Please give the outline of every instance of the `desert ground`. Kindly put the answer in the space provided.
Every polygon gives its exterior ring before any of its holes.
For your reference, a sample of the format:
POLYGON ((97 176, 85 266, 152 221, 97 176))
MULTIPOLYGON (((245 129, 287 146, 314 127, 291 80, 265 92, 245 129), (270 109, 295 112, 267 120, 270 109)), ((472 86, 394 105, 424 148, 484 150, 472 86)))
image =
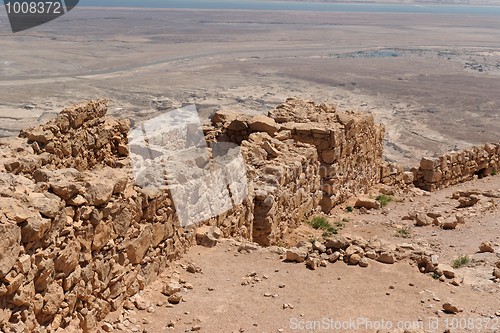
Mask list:
MULTIPOLYGON (((192 248, 180 262, 175 263, 153 284, 125 304, 125 309, 110 314, 100 326, 114 332, 185 332, 190 331, 213 332, 423 332, 500 332, 500 285, 492 275, 495 263, 500 261, 500 197, 500 177, 496 176, 462 184, 431 194, 416 190, 395 193, 394 201, 381 210, 348 212, 346 208, 354 202, 339 206, 330 219, 331 225, 343 221, 339 235, 349 235, 367 240, 375 239, 411 249, 424 248, 434 252, 440 265, 451 266, 454 260, 467 255, 469 263, 453 270, 455 278, 451 279, 420 273, 416 263, 409 258, 389 265, 370 260, 367 268, 336 262, 311 270, 303 263, 292 263, 285 260, 285 249, 300 243, 322 238, 320 232, 306 225, 294 231, 280 247, 261 248, 253 244, 223 239, 217 246, 210 248, 199 246, 192 248), (413 211, 448 215, 463 214, 465 222, 452 231, 432 226, 417 227, 414 222, 404 219, 413 211), (457 208, 457 200, 450 198, 455 191, 479 191, 491 196, 482 198, 474 207, 457 208), (181 284, 183 300, 174 306, 162 292, 173 281, 181 284), (442 306, 449 302, 461 312, 455 314, 445 313, 442 306), (479 251, 483 242, 489 242, 495 253, 479 251), (347 322, 354 326, 336 326, 347 322)), ((374 189, 372 196, 380 194, 374 189)))
POLYGON ((265 113, 289 96, 339 104, 340 109, 355 109, 373 112, 378 121, 387 125, 386 158, 410 164, 422 156, 466 147, 473 143, 496 142, 499 138, 500 44, 497 17, 412 14, 396 14, 186 10, 110 9, 82 7, 53 22, 19 34, 12 34, 4 18, 0 26, 0 42, 2 58, 0 64, 0 122, 2 135, 15 135, 19 129, 54 116, 61 108, 82 100, 106 97, 111 100, 113 112, 136 120, 145 119, 164 109, 195 103, 199 109, 211 112, 221 108, 251 113, 265 113))
MULTIPOLYGON (((78 8, 56 21, 19 34, 11 34, 4 13, 0 11, 0 136, 17 136, 19 129, 53 118, 62 108, 83 100, 109 98, 112 114, 138 121, 184 104, 196 104, 199 110, 210 114, 222 108, 247 113, 266 113, 289 96, 337 104, 339 109, 372 112, 378 122, 386 126, 385 158, 411 167, 423 156, 500 140, 500 37, 497 17, 447 15, 233 11, 78 8)), ((491 275, 500 255, 500 176, 492 176, 429 194, 418 190, 401 191, 393 188, 393 202, 381 210, 348 212, 351 201, 339 206, 328 219, 339 224, 339 234, 368 240, 381 239, 392 245, 435 252, 440 264, 450 265, 461 256, 468 256, 469 262, 454 270, 455 278, 447 279, 419 272, 416 262, 409 257, 388 265, 371 260, 366 268, 338 262, 311 270, 302 263, 285 262, 286 248, 321 237, 321 232, 305 225, 292 233, 279 247, 263 248, 234 239, 222 240, 214 248, 194 247, 152 284, 99 324, 102 331, 150 332, 268 332, 323 331, 309 328, 315 321, 330 320, 341 322, 366 318, 374 325, 389 321, 392 326, 378 328, 359 326, 343 331, 396 332, 398 322, 409 324, 408 332, 500 332, 500 283, 491 275), (461 213, 466 221, 451 231, 436 226, 414 227, 414 221, 404 218, 416 210, 450 216, 461 213), (452 193, 458 190, 479 192, 480 202, 469 208, 458 208, 452 193), (172 306, 162 292, 167 283, 181 283, 183 300, 172 306), (478 253, 482 242, 489 242, 494 252, 478 253), (457 314, 443 312, 445 302, 457 307, 457 314)), ((392 189, 374 188, 372 197, 392 189)))

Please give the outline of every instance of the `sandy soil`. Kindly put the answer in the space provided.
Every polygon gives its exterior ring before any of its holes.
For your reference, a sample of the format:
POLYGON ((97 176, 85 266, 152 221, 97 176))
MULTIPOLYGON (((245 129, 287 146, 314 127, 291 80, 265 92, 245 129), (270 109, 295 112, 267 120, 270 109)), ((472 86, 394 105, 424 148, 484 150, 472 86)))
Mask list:
MULTIPOLYGON (((399 325, 405 325, 412 332, 444 332, 448 328, 452 332, 500 332, 500 284, 492 281, 493 264, 500 260, 500 198, 481 197, 480 202, 471 208, 456 208, 458 202, 450 197, 454 191, 479 189, 500 193, 500 177, 490 177, 460 185, 428 195, 418 191, 394 196, 396 200, 383 209, 366 214, 356 211, 349 213, 344 209, 349 203, 337 208, 337 213, 332 215, 331 221, 345 221, 341 233, 370 238, 377 237, 394 244, 404 243, 427 247, 438 254, 440 263, 449 264, 459 256, 467 255, 472 260, 469 264, 455 270, 461 282, 459 286, 433 279, 429 274, 420 273, 414 262, 408 259, 391 265, 371 261, 367 269, 336 262, 311 271, 303 264, 287 263, 275 248, 265 248, 249 252, 238 252, 237 241, 227 240, 213 248, 194 247, 187 254, 152 285, 141 292, 141 300, 147 305, 145 310, 131 309, 111 314, 106 321, 121 324, 115 331, 180 332, 189 331, 216 332, 291 332, 295 331, 318 332, 395 332, 399 325), (422 211, 449 214, 462 213, 466 218, 466 223, 453 230, 444 230, 433 226, 413 227, 412 222, 401 219, 415 209, 422 211), (161 291, 163 286, 171 278, 180 278, 188 288, 183 293, 184 301, 177 305, 170 305, 161 291), (442 310, 442 304, 449 302, 464 310, 457 315, 445 314, 442 310), (479 244, 489 240, 495 247, 497 253, 478 253, 479 244), (355 326, 338 330, 333 326, 346 321, 356 322, 355 326), (407 238, 400 237, 398 231, 405 227, 411 230, 407 238), (192 274, 185 270, 190 263, 202 271, 192 274), (322 322, 315 330, 305 329, 316 321, 322 322), (471 320, 472 325, 460 327, 460 320, 471 320), (370 325, 383 325, 381 331, 370 325)), ((317 231, 304 225, 286 241, 292 245, 296 241, 320 237, 317 231)))
POLYGON ((68 104, 86 99, 111 98, 113 113, 138 120, 150 117, 159 112, 155 101, 160 100, 163 108, 179 106, 184 103, 196 103, 200 109, 212 111, 223 107, 244 112, 266 112, 288 97, 298 97, 338 104, 342 108, 372 111, 379 121, 387 125, 386 158, 410 164, 423 155, 437 153, 478 143, 499 140, 500 43, 497 17, 397 14, 216 11, 97 9, 80 8, 62 18, 33 30, 13 35, 5 22, 0 23, 0 46, 2 53, 0 64, 0 135, 13 135, 28 123, 42 122, 68 104), (26 106, 33 112, 32 116, 16 119, 9 117, 14 113, 26 112, 26 106))

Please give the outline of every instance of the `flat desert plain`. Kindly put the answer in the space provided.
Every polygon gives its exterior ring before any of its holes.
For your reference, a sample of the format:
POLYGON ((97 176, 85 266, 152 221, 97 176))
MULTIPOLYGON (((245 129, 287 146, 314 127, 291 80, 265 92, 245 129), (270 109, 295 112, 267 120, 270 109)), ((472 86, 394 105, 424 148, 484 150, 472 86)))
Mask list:
POLYGON ((72 103, 95 98, 110 98, 113 113, 139 120, 149 118, 164 109, 195 103, 201 111, 212 112, 220 108, 252 113, 265 113, 288 97, 296 97, 337 104, 339 108, 369 111, 387 127, 386 158, 408 164, 423 156, 491 141, 499 141, 500 71, 500 37, 497 16, 421 14, 264 11, 191 10, 80 7, 55 21, 25 32, 12 34, 5 14, 0 12, 0 127, 2 136, 15 135, 19 129, 45 120, 72 103))

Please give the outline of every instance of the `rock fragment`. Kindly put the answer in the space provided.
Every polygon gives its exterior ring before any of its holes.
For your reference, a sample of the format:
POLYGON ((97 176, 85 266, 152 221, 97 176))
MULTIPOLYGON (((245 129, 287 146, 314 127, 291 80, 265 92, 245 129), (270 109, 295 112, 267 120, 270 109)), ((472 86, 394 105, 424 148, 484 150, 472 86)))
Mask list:
POLYGON ((486 252, 490 253, 494 253, 495 251, 494 247, 492 246, 491 242, 485 241, 487 242, 483 242, 479 247, 479 252, 482 253, 486 253, 486 252))
POLYGON ((382 252, 377 258, 376 260, 379 262, 387 264, 394 264, 396 261, 394 254, 387 252, 382 252))
POLYGON ((452 314, 456 314, 462 311, 456 306, 450 303, 444 303, 442 307, 445 313, 452 314))
POLYGON ((368 198, 358 198, 355 204, 356 209, 357 208, 374 209, 378 209, 380 208, 380 204, 377 200, 368 198))
POLYGON ((473 206, 479 202, 480 200, 481 199, 477 196, 475 195, 471 195, 466 197, 461 197, 458 199, 459 203, 458 208, 465 208, 473 206))
POLYGON ((203 226, 196 229, 196 238, 197 244, 206 247, 212 247, 216 246, 218 241, 222 236, 222 232, 218 227, 214 226, 203 226))
POLYGON ((286 251, 286 261, 295 262, 300 263, 305 261, 308 254, 308 252, 306 248, 300 247, 302 248, 291 248, 286 251))
POLYGON ((170 296, 181 291, 182 290, 182 286, 177 282, 173 281, 166 282, 162 289, 162 293, 167 296, 170 296))

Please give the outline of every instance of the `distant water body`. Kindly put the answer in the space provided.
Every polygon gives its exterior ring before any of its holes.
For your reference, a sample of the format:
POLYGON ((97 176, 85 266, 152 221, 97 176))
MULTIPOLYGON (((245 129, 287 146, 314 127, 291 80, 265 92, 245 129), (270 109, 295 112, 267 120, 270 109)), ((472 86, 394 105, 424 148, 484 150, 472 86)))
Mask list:
POLYGON ((302 2, 270 1, 259 1, 243 0, 235 1, 221 0, 217 1, 203 0, 108 0, 104 1, 100 0, 84 0, 79 3, 83 6, 116 7, 168 8, 179 9, 205 9, 228 10, 264 10, 287 11, 310 11, 359 13, 363 12, 372 13, 407 13, 438 14, 479 15, 493 15, 500 16, 500 6, 446 5, 424 5, 402 4, 358 4, 336 3, 302 2))

